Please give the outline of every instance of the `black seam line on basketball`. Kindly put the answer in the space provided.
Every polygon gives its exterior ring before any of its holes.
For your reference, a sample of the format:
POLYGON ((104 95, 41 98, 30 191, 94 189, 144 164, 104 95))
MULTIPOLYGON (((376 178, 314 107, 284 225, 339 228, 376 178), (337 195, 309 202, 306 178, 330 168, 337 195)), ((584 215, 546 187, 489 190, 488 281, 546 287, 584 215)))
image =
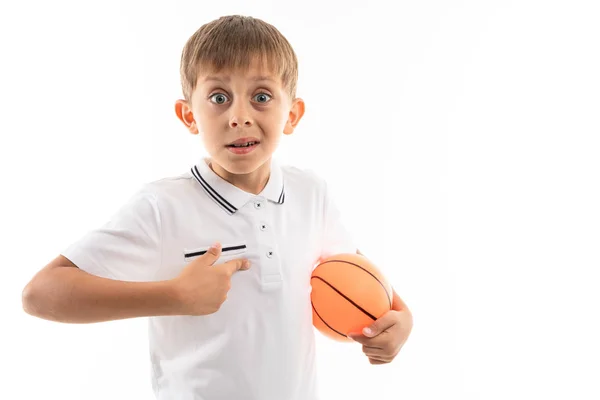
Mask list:
MULTIPOLYGON (((237 246, 234 246, 222 248, 222 252, 237 250, 244 249, 246 248, 246 245, 241 245, 237 246)), ((185 257, 191 257, 205 254, 208 251, 206 250, 197 252, 191 253, 189 253, 185 254, 185 257)))
POLYGON ((335 329, 328 324, 320 315, 314 306, 314 305, 311 300, 311 305, 313 309, 321 321, 330 329, 341 336, 346 338, 347 336, 340 332, 335 329))
POLYGON ((226 200, 207 183, 201 175, 195 165, 192 169, 193 175, 202 186, 209 195, 224 208, 231 213, 237 212, 237 208, 235 207, 226 200))
POLYGON ((375 321, 377 318, 357 304, 345 295, 332 285, 328 282, 318 276, 314 276, 310 278, 312 279, 316 279, 315 278, 320 280, 326 284, 334 290, 340 295, 348 301, 365 314, 375 321))
POLYGON ((390 293, 389 294, 387 290, 381 281, 375 276, 370 272, 359 265, 348 261, 342 260, 330 260, 322 263, 324 264, 332 262, 338 262, 347 263, 355 266, 359 268, 370 275, 381 285, 385 292, 390 303, 390 310, 392 307, 392 301, 390 293))

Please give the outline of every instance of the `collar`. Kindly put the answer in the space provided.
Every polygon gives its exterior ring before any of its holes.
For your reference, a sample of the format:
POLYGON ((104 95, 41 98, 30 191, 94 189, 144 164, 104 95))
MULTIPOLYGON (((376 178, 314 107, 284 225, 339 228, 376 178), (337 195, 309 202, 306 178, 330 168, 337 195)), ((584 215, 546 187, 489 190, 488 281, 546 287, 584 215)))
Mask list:
MULTIPOLYGON (((246 192, 223 179, 219 176, 209 167, 208 163, 210 159, 207 156, 191 168, 191 172, 195 179, 209 196, 226 212, 231 215, 235 213, 247 203, 256 197, 254 194, 246 192)), ((265 187, 259 195, 276 204, 283 204, 285 199, 285 193, 283 175, 280 165, 275 160, 271 160, 270 177, 265 187)))

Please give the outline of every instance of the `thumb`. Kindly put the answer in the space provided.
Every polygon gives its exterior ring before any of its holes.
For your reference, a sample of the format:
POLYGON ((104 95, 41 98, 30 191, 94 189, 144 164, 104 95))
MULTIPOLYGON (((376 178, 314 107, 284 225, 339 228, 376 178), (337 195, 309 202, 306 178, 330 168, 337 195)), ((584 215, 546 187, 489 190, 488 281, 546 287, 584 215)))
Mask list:
POLYGON ((199 257, 196 261, 198 263, 205 266, 211 266, 217 261, 221 254, 221 246, 218 242, 210 246, 206 253, 199 257))
POLYGON ((376 336, 393 326, 395 323, 392 313, 388 312, 382 316, 375 321, 371 324, 364 328, 363 327, 362 333, 367 337, 372 337, 376 336))

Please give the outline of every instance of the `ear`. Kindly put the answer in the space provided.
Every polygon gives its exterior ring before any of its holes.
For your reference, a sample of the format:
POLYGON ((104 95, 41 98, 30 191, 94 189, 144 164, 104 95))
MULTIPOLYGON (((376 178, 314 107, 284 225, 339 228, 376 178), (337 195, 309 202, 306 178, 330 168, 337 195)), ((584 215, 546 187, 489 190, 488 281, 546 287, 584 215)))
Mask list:
POLYGON ((305 111, 305 104, 303 100, 299 98, 293 100, 291 108, 289 112, 289 116, 284 128, 284 134, 292 134, 294 130, 303 116, 305 111))
POLYGON ((175 106, 175 111, 178 118, 182 121, 189 131, 193 134, 198 134, 198 128, 192 112, 190 104, 185 100, 180 99, 176 101, 175 106))

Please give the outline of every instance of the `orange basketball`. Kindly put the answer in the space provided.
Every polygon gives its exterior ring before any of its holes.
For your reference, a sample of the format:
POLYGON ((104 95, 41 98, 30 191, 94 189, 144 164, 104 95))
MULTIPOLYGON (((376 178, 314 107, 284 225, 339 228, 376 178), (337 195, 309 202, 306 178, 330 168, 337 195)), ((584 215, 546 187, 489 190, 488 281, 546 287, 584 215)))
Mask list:
POLYGON ((392 308, 393 292, 391 285, 376 266, 364 256, 357 254, 339 254, 321 261, 314 270, 311 277, 311 299, 313 314, 313 324, 317 330, 329 338, 339 341, 351 341, 346 335, 351 332, 359 332, 392 308))

